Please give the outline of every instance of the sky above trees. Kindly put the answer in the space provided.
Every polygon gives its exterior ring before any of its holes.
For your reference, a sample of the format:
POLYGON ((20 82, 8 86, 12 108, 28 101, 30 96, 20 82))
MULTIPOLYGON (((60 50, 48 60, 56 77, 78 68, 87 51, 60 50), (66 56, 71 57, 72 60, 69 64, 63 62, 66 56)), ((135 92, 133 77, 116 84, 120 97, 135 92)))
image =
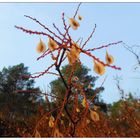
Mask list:
MULTIPOLYGON (((1 22, 0 31, 0 37, 1 41, 0 48, 0 71, 4 66, 6 67, 18 64, 22 62, 29 67, 29 71, 32 73, 43 71, 50 65, 51 59, 47 57, 40 61, 36 61, 36 59, 39 55, 36 51, 36 46, 40 38, 47 44, 48 38, 40 36, 26 34, 14 28, 14 25, 22 26, 33 30, 44 31, 41 27, 32 21, 24 17, 24 15, 29 15, 38 19, 47 26, 53 30, 52 22, 56 24, 63 32, 63 27, 61 17, 62 12, 65 12, 66 16, 66 20, 68 20, 68 17, 72 17, 78 4, 79 3, 0 3, 0 24, 1 22)), ((139 36, 140 30, 139 26, 140 24, 139 16, 140 14, 140 3, 83 3, 80 8, 79 13, 83 18, 80 24, 80 28, 76 31, 71 30, 70 32, 75 40, 82 36, 86 40, 95 24, 97 24, 96 32, 91 40, 87 45, 87 48, 99 47, 99 46, 108 44, 109 43, 116 42, 121 40, 130 46, 136 44, 140 44, 139 36)), ((105 75, 101 76, 95 86, 100 86, 105 77, 108 76, 104 84, 105 90, 102 94, 103 99, 107 102, 111 102, 116 101, 120 97, 115 84, 113 77, 117 75, 122 77, 121 86, 128 92, 137 92, 137 95, 140 96, 138 85, 140 79, 134 79, 140 75, 136 72, 134 72, 134 65, 137 64, 133 55, 124 48, 121 44, 113 46, 107 49, 109 53, 113 55, 115 59, 115 65, 119 66, 123 69, 121 71, 117 71, 107 67, 105 75)), ((36 85, 40 86, 43 91, 51 81, 55 79, 55 76, 46 75, 36 80, 36 85)), ((91 59, 86 56, 81 55, 81 59, 82 63, 91 69, 90 74, 96 75, 93 69, 93 63, 91 59)), ((106 49, 94 52, 95 55, 105 61, 105 55, 106 49)), ((67 64, 67 61, 64 63, 67 64)))

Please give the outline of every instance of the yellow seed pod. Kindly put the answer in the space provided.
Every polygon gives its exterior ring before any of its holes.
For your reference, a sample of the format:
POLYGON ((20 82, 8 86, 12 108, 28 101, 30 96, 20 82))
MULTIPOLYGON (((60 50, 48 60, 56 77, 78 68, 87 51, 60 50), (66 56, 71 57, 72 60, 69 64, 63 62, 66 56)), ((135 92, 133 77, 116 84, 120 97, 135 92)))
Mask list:
POLYGON ((113 56, 109 54, 108 53, 106 50, 106 58, 105 56, 107 64, 111 65, 112 63, 113 65, 114 60, 113 56))
POLYGON ((53 116, 51 114, 50 120, 54 121, 55 120, 53 116))
POLYGON ((78 81, 80 79, 76 76, 75 76, 71 79, 74 81, 78 81))
POLYGON ((78 22, 79 21, 77 21, 73 18, 69 18, 69 22, 71 27, 72 27, 73 30, 77 30, 80 25, 78 22))
POLYGON ((92 120, 96 122, 100 120, 98 113, 94 111, 90 110, 90 116, 92 120))
POLYGON ((57 57, 53 55, 51 56, 53 60, 57 60, 57 57))
POLYGON ((49 127, 53 128, 54 126, 54 122, 51 120, 49 120, 49 127))
POLYGON ((79 46, 77 45, 79 44, 74 43, 72 46, 71 51, 70 52, 72 56, 76 59, 78 59, 81 51, 79 46))
POLYGON ((71 122, 69 122, 69 126, 71 126, 71 122))
POLYGON ((41 138, 41 135, 40 134, 36 129, 35 134, 35 138, 41 138))
POLYGON ((88 89, 92 89, 92 87, 90 83, 88 86, 88 89))
POLYGON ((78 15, 78 19, 81 20, 83 19, 82 16, 78 15))
POLYGON ((37 46, 36 49, 38 53, 44 53, 46 50, 46 46, 44 42, 40 39, 40 41, 37 46))
POLYGON ((61 124, 64 124, 64 122, 65 121, 61 120, 61 124))
POLYGON ((62 113, 62 117, 66 116, 64 115, 66 114, 62 113))
POLYGON ((87 102, 85 98, 82 100, 82 104, 84 108, 85 107, 87 106, 87 102))
POLYGON ((80 110, 79 108, 78 108, 76 108, 76 112, 78 112, 79 114, 80 110))
POLYGON ((70 53, 71 52, 67 52, 67 57, 70 65, 73 65, 74 61, 75 63, 75 58, 72 57, 70 53))
POLYGON ((78 48, 80 48, 75 42, 74 45, 72 45, 70 52, 67 52, 67 55, 70 66, 71 65, 76 62, 76 61, 79 57, 81 50, 78 48), (75 48, 75 46, 76 46, 76 47, 75 48))
POLYGON ((58 46, 56 42, 50 38, 49 37, 48 48, 51 50, 49 51, 53 51, 58 48, 58 46))
POLYGON ((94 105, 93 109, 96 110, 98 110, 99 107, 95 105, 94 105))
POLYGON ((57 128, 55 128, 54 133, 54 137, 63 137, 63 135, 60 131, 59 133, 59 129, 57 128))
POLYGON ((102 75, 105 73, 105 69, 104 65, 98 62, 95 62, 94 60, 94 70, 97 74, 102 75))
POLYGON ((89 118, 88 120, 87 118, 86 123, 89 124, 90 122, 89 118))
POLYGON ((52 127, 50 128, 54 127, 54 120, 55 120, 53 116, 51 116, 49 120, 49 127, 52 127))

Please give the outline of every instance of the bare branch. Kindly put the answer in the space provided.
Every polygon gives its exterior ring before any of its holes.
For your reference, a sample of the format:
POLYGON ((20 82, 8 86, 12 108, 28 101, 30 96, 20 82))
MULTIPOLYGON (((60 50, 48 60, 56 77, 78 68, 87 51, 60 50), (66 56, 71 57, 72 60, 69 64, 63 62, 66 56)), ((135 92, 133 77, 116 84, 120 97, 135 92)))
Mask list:
POLYGON ((37 19, 27 15, 23 15, 26 17, 34 21, 40 25, 45 29, 52 34, 57 38, 62 41, 62 39, 57 35, 55 34, 57 33, 55 33, 48 28, 38 20, 37 19))

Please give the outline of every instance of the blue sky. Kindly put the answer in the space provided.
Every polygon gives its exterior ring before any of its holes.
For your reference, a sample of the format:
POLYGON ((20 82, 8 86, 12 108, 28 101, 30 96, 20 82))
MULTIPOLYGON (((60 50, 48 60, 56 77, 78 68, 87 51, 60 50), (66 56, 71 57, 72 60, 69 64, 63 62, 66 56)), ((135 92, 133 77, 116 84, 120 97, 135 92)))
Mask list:
MULTIPOLYGON (((39 25, 28 19, 23 16, 25 15, 29 15, 38 19, 47 26, 54 31, 52 24, 53 22, 63 30, 62 22, 61 17, 62 12, 65 12, 67 21, 68 17, 72 17, 78 3, 0 3, 0 64, 0 71, 5 65, 6 67, 18 64, 22 62, 29 67, 29 71, 33 73, 43 71, 49 66, 52 61, 49 57, 39 61, 36 61, 36 59, 39 55, 36 51, 36 46, 40 38, 47 43, 47 38, 42 36, 30 35, 24 33, 14 28, 14 25, 17 25, 34 30, 45 31, 39 25)), ((136 44, 140 44, 140 26, 139 28, 140 22, 139 16, 140 14, 140 3, 83 3, 80 8, 79 13, 84 18, 80 24, 80 28, 76 31, 71 30, 70 32, 74 40, 78 39, 80 37, 86 39, 92 30, 96 22, 97 28, 95 33, 93 37, 89 43, 88 42, 87 48, 92 48, 107 44, 112 42, 116 42, 121 40, 130 46, 136 44)), ((106 69, 106 74, 100 77, 96 84, 98 87, 107 75, 107 79, 104 85, 105 89, 104 93, 102 93, 102 97, 106 102, 110 103, 119 99, 119 94, 116 88, 115 82, 112 77, 118 75, 122 77, 121 85, 127 92, 131 91, 133 92, 137 92, 137 95, 140 96, 139 89, 139 80, 132 77, 139 77, 138 73, 134 72, 133 67, 136 63, 135 59, 129 52, 125 50, 121 44, 119 45, 110 47, 107 51, 115 57, 115 65, 119 66, 123 69, 121 71, 117 71, 113 69, 109 68, 106 69)), ((36 85, 41 87, 42 90, 48 85, 50 81, 54 80, 56 77, 46 75, 36 80, 36 85)), ((92 70, 89 74, 96 75, 93 70, 93 64, 92 60, 84 55, 81 55, 81 61, 92 70)), ((102 50, 92 53, 96 56, 101 58, 101 60, 104 60, 106 50, 102 48, 102 50)), ((67 61, 64 63, 67 64, 67 61)))

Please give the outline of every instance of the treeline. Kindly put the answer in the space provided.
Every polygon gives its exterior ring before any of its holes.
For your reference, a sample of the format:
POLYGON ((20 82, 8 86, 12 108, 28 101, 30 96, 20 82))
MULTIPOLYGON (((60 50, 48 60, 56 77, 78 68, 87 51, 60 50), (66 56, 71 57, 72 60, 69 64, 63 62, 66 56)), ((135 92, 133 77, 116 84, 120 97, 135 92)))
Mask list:
MULTIPOLYGON (((25 67, 23 63, 15 66, 4 68, 0 71, 0 137, 32 137, 35 129, 36 125, 42 116, 61 105, 65 95, 66 90, 63 84, 62 79, 58 78, 50 83, 50 89, 49 93, 41 91, 39 87, 35 87, 35 80, 28 77, 32 73, 28 72, 28 67, 25 67)), ((95 83, 98 78, 93 76, 89 75, 90 70, 86 67, 82 65, 82 66, 77 63, 75 70, 73 74, 73 82, 77 82, 80 84, 84 84, 83 90, 86 91, 86 97, 89 101, 96 94, 95 99, 90 102, 90 108, 95 109, 99 113, 100 119, 98 126, 96 126, 97 124, 88 118, 89 114, 87 117, 88 122, 87 126, 88 133, 82 132, 78 132, 78 136, 87 136, 98 137, 102 136, 109 137, 117 137, 121 136, 124 137, 128 136, 129 137, 133 136, 138 137, 140 128, 139 129, 140 119, 140 103, 139 99, 135 99, 131 94, 126 98, 123 98, 113 104, 107 104, 100 100, 100 93, 104 91, 104 86, 99 87, 95 87, 95 83), (95 132, 99 129, 99 132, 95 132), (105 125, 104 127, 103 122, 105 125)), ((49 134, 44 132, 49 129, 48 121, 46 123, 40 126, 40 131, 39 135, 45 137, 49 137, 49 134)), ((71 66, 67 65, 62 68, 61 72, 64 76, 65 79, 68 79, 69 73, 67 70, 68 68, 70 72, 71 66)), ((69 106, 69 110, 73 110, 73 104, 74 100, 73 99, 69 106)), ((52 112, 53 117, 56 118, 57 110, 52 112)), ((76 110, 79 112, 83 109, 80 105, 76 110)), ((79 92, 78 99, 80 103, 82 99, 79 92)), ((63 124, 67 123, 67 119, 63 119, 63 124)))

